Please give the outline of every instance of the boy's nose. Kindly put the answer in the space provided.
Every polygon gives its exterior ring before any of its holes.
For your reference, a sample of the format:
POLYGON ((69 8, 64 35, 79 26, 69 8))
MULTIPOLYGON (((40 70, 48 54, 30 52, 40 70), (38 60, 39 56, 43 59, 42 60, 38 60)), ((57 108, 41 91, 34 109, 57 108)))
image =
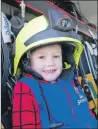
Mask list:
POLYGON ((47 66, 53 66, 55 64, 53 58, 48 58, 46 62, 47 66))

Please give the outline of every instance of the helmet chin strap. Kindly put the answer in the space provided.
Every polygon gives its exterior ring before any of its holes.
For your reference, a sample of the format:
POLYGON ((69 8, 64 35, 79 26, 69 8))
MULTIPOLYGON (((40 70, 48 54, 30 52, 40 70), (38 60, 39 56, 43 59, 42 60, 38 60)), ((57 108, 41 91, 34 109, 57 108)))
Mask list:
POLYGON ((29 63, 29 61, 26 61, 26 63, 23 63, 23 67, 25 71, 26 72, 30 74, 36 78, 37 77, 39 79, 43 79, 43 77, 35 71, 34 70, 30 68, 29 63))

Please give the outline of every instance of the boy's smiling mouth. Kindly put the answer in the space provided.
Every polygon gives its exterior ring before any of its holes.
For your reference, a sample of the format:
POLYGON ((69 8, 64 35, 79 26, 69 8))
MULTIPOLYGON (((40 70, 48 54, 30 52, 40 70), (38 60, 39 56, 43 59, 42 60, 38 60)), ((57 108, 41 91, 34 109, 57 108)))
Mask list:
POLYGON ((55 69, 51 69, 49 70, 45 70, 42 72, 47 73, 53 73, 57 70, 55 69))

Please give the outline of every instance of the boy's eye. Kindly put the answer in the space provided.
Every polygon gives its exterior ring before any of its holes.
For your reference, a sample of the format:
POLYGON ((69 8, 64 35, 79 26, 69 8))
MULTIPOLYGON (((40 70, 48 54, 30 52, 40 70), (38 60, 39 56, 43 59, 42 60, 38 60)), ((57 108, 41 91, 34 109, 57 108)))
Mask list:
POLYGON ((45 56, 39 56, 41 57, 37 57, 40 59, 44 59, 45 56))
POLYGON ((57 55, 55 55, 54 58, 59 58, 59 56, 57 55))

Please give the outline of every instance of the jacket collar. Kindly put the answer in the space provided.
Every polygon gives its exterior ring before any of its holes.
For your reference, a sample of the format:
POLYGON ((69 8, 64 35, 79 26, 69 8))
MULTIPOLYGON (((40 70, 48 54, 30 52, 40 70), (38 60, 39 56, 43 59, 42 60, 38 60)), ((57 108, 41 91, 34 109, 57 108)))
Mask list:
MULTIPOLYGON (((29 74, 25 74, 24 77, 33 78, 37 79, 33 76, 34 75, 29 74)), ((43 79, 38 77, 38 80, 41 82, 45 83, 49 83, 49 82, 43 79)))

